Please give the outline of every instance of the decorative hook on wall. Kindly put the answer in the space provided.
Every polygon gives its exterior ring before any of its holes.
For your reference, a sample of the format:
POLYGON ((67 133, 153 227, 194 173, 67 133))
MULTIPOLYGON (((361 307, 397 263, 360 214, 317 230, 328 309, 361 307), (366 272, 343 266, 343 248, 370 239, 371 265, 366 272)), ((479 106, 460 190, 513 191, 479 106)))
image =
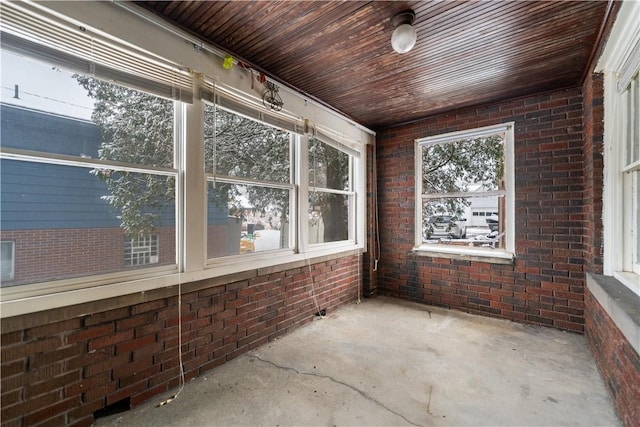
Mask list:
POLYGON ((265 81, 266 90, 263 94, 263 105, 267 108, 274 111, 280 111, 283 106, 283 102, 278 92, 279 89, 277 85, 269 81, 265 81))

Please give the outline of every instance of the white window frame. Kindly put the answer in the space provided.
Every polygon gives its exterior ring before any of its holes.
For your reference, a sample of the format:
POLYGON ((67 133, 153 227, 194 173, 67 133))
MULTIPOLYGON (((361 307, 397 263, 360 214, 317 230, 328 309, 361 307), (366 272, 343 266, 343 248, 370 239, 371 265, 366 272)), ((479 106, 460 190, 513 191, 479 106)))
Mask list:
MULTIPOLYGON (((204 82, 214 81, 217 86, 264 113, 261 97, 247 73, 222 69, 222 60, 227 54, 133 5, 119 2, 67 2, 38 3, 27 1, 0 4, 2 8, 15 5, 31 14, 26 22, 35 23, 34 29, 44 28, 42 37, 48 37, 51 24, 75 33, 80 26, 88 34, 110 47, 136 50, 141 59, 147 58, 169 70, 168 77, 154 92, 178 100, 175 104, 174 124, 176 169, 153 171, 159 174, 177 174, 176 193, 176 265, 152 267, 51 282, 30 284, 0 289, 0 318, 109 298, 242 272, 253 271, 288 263, 311 262, 310 257, 316 257, 359 254, 365 248, 366 231, 364 227, 366 216, 366 145, 373 143, 375 133, 330 109, 285 86, 279 88, 284 107, 280 114, 300 129, 296 144, 301 144, 308 129, 313 128, 330 140, 359 156, 354 165, 355 186, 354 241, 323 244, 312 248, 304 246, 299 224, 296 236, 298 245, 293 252, 252 254, 249 262, 245 256, 223 258, 220 263, 208 264, 206 254, 206 175, 204 169, 204 104, 202 91, 208 87, 204 82), (192 84, 192 88, 185 87, 185 76, 192 84)), ((104 78, 123 78, 124 86, 135 87, 148 83, 146 71, 130 79, 126 70, 103 69, 100 65, 85 61, 89 70, 104 78)), ((4 153, 10 157, 27 155, 22 160, 32 161, 36 157, 46 163, 59 163, 60 159, 38 153, 4 153)), ((63 69, 81 64, 70 50, 65 50, 63 69)), ((70 159, 75 166, 91 168, 100 167, 94 159, 70 159)), ((296 174, 304 173, 306 155, 296 160, 296 174)), ((54 40, 46 43, 49 53, 56 53, 54 40)), ((26 38, 35 45, 40 44, 41 36, 26 38)), ((117 170, 129 165, 111 164, 117 170)), ((147 172, 133 166, 131 172, 147 172)), ((306 185, 299 185, 298 195, 305 189, 306 185)), ((297 199, 296 216, 302 206, 297 199)), ((20 23, 16 35, 21 36, 20 23)))
MULTIPOLYGON (((324 141, 320 138, 314 136, 305 138, 304 151, 305 155, 309 156, 309 143, 314 140, 339 151, 347 155, 349 160, 348 165, 349 187, 347 190, 342 190, 320 187, 312 186, 309 183, 309 167, 310 159, 307 159, 305 171, 301 185, 306 186, 307 197, 300 201, 307 213, 309 210, 308 202, 309 204, 308 193, 315 192, 348 196, 349 203, 348 218, 348 234, 347 239, 341 241, 313 243, 308 243, 308 250, 321 249, 324 247, 338 246, 346 244, 351 245, 355 244, 356 240, 356 231, 355 227, 356 219, 356 194, 355 185, 357 181, 355 171, 355 165, 358 159, 347 150, 343 149, 339 146, 324 141)), ((309 223, 305 216, 304 225, 307 229, 307 235, 309 231, 309 223)))
POLYGON ((416 196, 415 209, 415 244, 414 249, 416 253, 430 256, 453 257, 460 257, 466 259, 480 259, 485 261, 498 263, 511 262, 515 257, 515 206, 514 155, 514 122, 449 133, 419 139, 415 140, 415 192, 416 196), (423 227, 423 201, 430 196, 423 195, 422 180, 422 148, 433 144, 457 141, 463 139, 470 139, 504 132, 504 158, 505 170, 504 174, 505 188, 502 193, 505 199, 505 248, 492 248, 437 244, 427 244, 423 243, 422 231, 423 227))
MULTIPOLYGON (((236 185, 249 185, 272 189, 280 189, 289 191, 289 216, 291 219, 288 226, 289 243, 286 248, 277 249, 268 251, 272 257, 275 252, 281 256, 294 254, 295 236, 294 232, 298 222, 296 206, 295 204, 297 187, 294 181, 295 159, 295 150, 296 142, 299 136, 290 130, 288 130, 290 137, 290 167, 289 182, 276 182, 244 177, 221 175, 214 171, 206 172, 206 177, 207 183, 220 183, 236 185)), ((234 257, 241 257, 246 263, 246 258, 253 257, 263 257, 265 254, 261 251, 232 256, 208 258, 207 266, 218 266, 222 264, 228 264, 230 259, 234 257)), ((215 115, 219 107, 229 112, 255 121, 264 125, 273 127, 272 124, 249 117, 233 110, 233 109, 221 107, 213 103, 206 103, 214 108, 215 115)), ((241 239, 238 235, 238 245, 241 239)))
POLYGON ((640 234, 638 227, 638 177, 640 173, 640 162, 626 162, 627 156, 629 119, 639 120, 640 112, 629 109, 626 102, 631 80, 640 72, 640 27, 637 20, 640 15, 640 2, 624 2, 618 14, 603 53, 594 71, 604 73, 604 153, 603 224, 603 271, 605 275, 613 276, 635 293, 640 295, 640 265, 632 260, 638 257, 638 241, 640 234))

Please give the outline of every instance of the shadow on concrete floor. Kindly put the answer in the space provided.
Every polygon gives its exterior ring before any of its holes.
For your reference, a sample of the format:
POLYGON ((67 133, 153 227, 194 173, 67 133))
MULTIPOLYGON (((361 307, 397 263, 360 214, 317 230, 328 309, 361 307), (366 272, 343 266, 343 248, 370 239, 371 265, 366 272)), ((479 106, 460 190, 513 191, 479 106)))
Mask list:
POLYGON ((583 335, 493 319, 381 297, 345 307, 290 334, 242 356, 187 383, 176 399, 163 406, 156 405, 172 395, 176 389, 127 412, 96 420, 96 426, 345 426, 404 425, 427 426, 621 426, 583 335))

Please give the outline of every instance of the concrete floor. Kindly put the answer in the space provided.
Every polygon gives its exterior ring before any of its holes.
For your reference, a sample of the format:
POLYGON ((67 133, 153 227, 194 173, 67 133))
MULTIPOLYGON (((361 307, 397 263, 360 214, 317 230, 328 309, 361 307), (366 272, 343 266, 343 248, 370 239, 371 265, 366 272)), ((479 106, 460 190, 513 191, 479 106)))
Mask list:
POLYGON ((524 426, 621 426, 583 336, 540 327, 528 326, 380 297, 342 308, 296 331, 213 370, 187 384, 176 399, 163 406, 157 404, 177 391, 175 390, 127 412, 96 420, 96 426, 339 426, 350 425, 480 426, 524 426))

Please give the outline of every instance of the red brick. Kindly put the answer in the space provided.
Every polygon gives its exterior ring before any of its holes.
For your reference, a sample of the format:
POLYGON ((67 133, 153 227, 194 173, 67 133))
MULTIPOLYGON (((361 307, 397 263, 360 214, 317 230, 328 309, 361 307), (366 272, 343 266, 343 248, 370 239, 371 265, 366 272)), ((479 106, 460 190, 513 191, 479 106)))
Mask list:
POLYGON ((27 339, 31 339, 45 337, 72 330, 78 330, 81 326, 81 318, 76 318, 65 321, 53 323, 32 328, 26 331, 26 335, 27 339))
POLYGON ((640 418, 640 408, 637 404, 640 400, 640 357, 596 299, 587 291, 586 300, 586 310, 585 328, 588 343, 598 364, 605 383, 609 385, 616 383, 618 387, 614 390, 610 389, 613 400, 618 413, 624 425, 634 426, 640 418))
POLYGON ((16 344, 2 347, 0 357, 3 363, 5 363, 19 359, 35 354, 54 350, 61 345, 61 339, 58 337, 50 337, 48 338, 32 341, 22 344, 16 344))
POLYGON ((62 389, 66 385, 74 382, 80 379, 80 371, 74 371, 42 382, 29 384, 25 389, 24 393, 25 399, 30 399, 37 395, 44 394, 57 389, 62 389))
POLYGON ((103 336, 90 340, 88 344, 89 351, 91 351, 112 345, 128 340, 132 339, 134 334, 134 330, 127 330, 118 333, 110 334, 112 335, 103 336))
POLYGON ((113 324, 108 324, 77 330, 69 334, 66 338, 66 342, 70 344, 83 341, 86 341, 107 335, 109 335, 113 333, 115 329, 113 324))
POLYGON ((112 321, 119 319, 129 317, 129 308, 127 307, 117 309, 108 311, 94 314, 87 316, 84 320, 85 326, 91 326, 112 321))
POLYGON ((119 354, 129 352, 133 350, 143 348, 147 346, 151 345, 155 343, 157 338, 155 334, 150 334, 141 337, 132 339, 128 341, 122 342, 116 345, 116 354, 119 354))
POLYGON ((56 390, 44 395, 39 396, 30 400, 21 402, 15 405, 8 406, 2 405, 0 412, 0 418, 3 422, 21 417, 27 414, 42 408, 47 407, 57 402, 61 397, 61 392, 56 390))

